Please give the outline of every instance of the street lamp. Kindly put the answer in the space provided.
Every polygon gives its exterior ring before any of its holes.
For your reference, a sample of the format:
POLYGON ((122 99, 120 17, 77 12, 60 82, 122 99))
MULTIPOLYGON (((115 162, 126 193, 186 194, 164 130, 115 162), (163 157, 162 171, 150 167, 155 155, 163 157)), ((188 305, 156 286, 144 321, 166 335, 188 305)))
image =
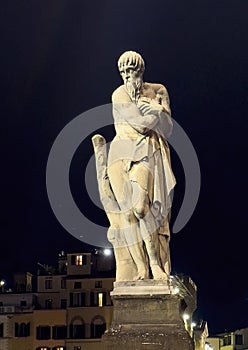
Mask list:
POLYGON ((110 256, 112 254, 112 250, 107 248, 103 250, 103 254, 106 256, 110 256))
POLYGON ((6 281, 3 279, 1 279, 0 282, 0 292, 3 292, 4 290, 4 286, 6 285, 6 281))

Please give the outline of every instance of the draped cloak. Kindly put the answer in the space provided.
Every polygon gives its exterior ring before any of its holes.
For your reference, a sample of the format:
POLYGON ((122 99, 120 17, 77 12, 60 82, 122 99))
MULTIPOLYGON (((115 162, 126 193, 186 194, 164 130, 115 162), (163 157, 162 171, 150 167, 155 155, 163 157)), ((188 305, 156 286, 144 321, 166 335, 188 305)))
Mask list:
MULTIPOLYGON (((170 235, 168 223, 171 207, 171 200, 170 195, 176 183, 171 167, 169 146, 166 140, 166 133, 170 133, 172 125, 169 113, 163 112, 158 115, 155 125, 148 125, 146 121, 146 116, 137 118, 133 117, 137 113, 141 114, 136 104, 132 102, 126 103, 113 103, 113 113, 115 125, 116 135, 111 143, 108 156, 108 168, 111 173, 111 167, 114 163, 118 162, 122 164, 123 169, 128 175, 130 181, 138 182, 142 186, 143 181, 142 176, 145 176, 136 164, 142 164, 148 169, 153 178, 153 184, 152 188, 143 188, 148 192, 151 205, 156 209, 156 218, 159 222, 157 225, 160 234, 170 235)), ((131 194, 127 193, 124 195, 128 196, 131 194)))

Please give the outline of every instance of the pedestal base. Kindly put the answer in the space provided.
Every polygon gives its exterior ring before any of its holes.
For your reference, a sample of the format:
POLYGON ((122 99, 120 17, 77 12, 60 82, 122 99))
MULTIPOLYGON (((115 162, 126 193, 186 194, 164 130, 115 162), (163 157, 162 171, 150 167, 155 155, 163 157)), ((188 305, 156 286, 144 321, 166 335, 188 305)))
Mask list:
POLYGON ((114 284, 114 290, 112 293, 112 298, 114 306, 113 318, 111 326, 105 333, 102 338, 103 346, 104 350, 194 350, 194 344, 192 339, 186 330, 181 315, 181 298, 173 293, 166 281, 144 280, 146 281, 124 282, 119 282, 114 284))

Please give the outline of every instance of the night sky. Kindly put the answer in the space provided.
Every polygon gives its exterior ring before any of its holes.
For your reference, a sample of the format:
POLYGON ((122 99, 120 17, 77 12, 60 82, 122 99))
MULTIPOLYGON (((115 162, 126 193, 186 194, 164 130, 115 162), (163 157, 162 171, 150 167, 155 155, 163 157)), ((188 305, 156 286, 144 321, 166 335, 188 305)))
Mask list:
MULTIPOLYGON (((1 1, 0 22, 1 32, 0 36, 1 140, 1 209, 0 220, 1 239, 0 272, 4 277, 16 271, 36 271, 36 262, 54 264, 59 251, 80 251, 89 248, 68 233, 60 224, 54 215, 49 203, 46 190, 46 166, 49 153, 55 139, 67 123, 84 111, 110 102, 111 94, 121 81, 116 64, 118 57, 126 50, 134 50, 142 54, 146 62, 145 81, 163 83, 169 91, 173 118, 182 126, 193 144, 199 160, 202 175, 200 196, 195 212, 188 223, 180 233, 172 235, 171 250, 173 271, 190 275, 198 287, 198 308, 195 319, 206 319, 211 333, 248 326, 247 227, 247 163, 248 51, 248 0, 179 0, 135 1, 35 0, 1 1)), ((90 201, 85 192, 83 177, 85 167, 93 152, 89 136, 75 153, 70 171, 70 181, 72 193, 81 211, 93 221, 107 225, 105 214, 90 201)), ((176 152, 172 150, 173 169, 177 180, 172 218, 172 224, 180 208, 184 191, 184 173, 176 152)), ((111 139, 114 130, 109 128, 101 133, 111 139)))

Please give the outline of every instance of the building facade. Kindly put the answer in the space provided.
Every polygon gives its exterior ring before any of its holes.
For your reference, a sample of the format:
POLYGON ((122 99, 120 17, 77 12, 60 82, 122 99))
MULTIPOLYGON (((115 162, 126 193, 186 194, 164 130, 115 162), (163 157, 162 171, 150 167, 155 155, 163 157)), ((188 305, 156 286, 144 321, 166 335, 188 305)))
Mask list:
MULTIPOLYGON (((38 264, 39 268, 37 278, 37 291, 32 293, 32 275, 28 273, 24 274, 15 274, 14 293, 0 293, 0 350, 102 350, 101 336, 111 325, 113 309, 110 293, 113 289, 115 271, 114 258, 109 252, 105 255, 103 251, 97 251, 93 253, 75 253, 65 255, 62 251, 59 255, 58 264, 56 268, 50 266, 38 264)), ((194 328, 192 321, 192 315, 196 307, 196 287, 193 281, 187 276, 179 276, 173 275, 171 279, 171 285, 177 289, 181 302, 181 313, 186 328, 195 341, 197 350, 204 350, 205 340, 207 333, 206 322, 194 328)))
POLYGON ((209 344, 209 349, 218 350, 248 350, 248 328, 242 328, 244 329, 240 329, 230 332, 222 333, 215 336, 207 339, 207 343, 209 344))
POLYGON ((46 266, 40 264, 37 279, 37 292, 33 293, 31 283, 32 274, 15 274, 14 288, 19 293, 0 293, 0 350, 90 350, 101 349, 101 336, 110 325, 112 317, 112 305, 110 295, 113 285, 114 266, 113 257, 105 255, 100 251, 93 255, 89 253, 60 254, 57 269, 46 266))

